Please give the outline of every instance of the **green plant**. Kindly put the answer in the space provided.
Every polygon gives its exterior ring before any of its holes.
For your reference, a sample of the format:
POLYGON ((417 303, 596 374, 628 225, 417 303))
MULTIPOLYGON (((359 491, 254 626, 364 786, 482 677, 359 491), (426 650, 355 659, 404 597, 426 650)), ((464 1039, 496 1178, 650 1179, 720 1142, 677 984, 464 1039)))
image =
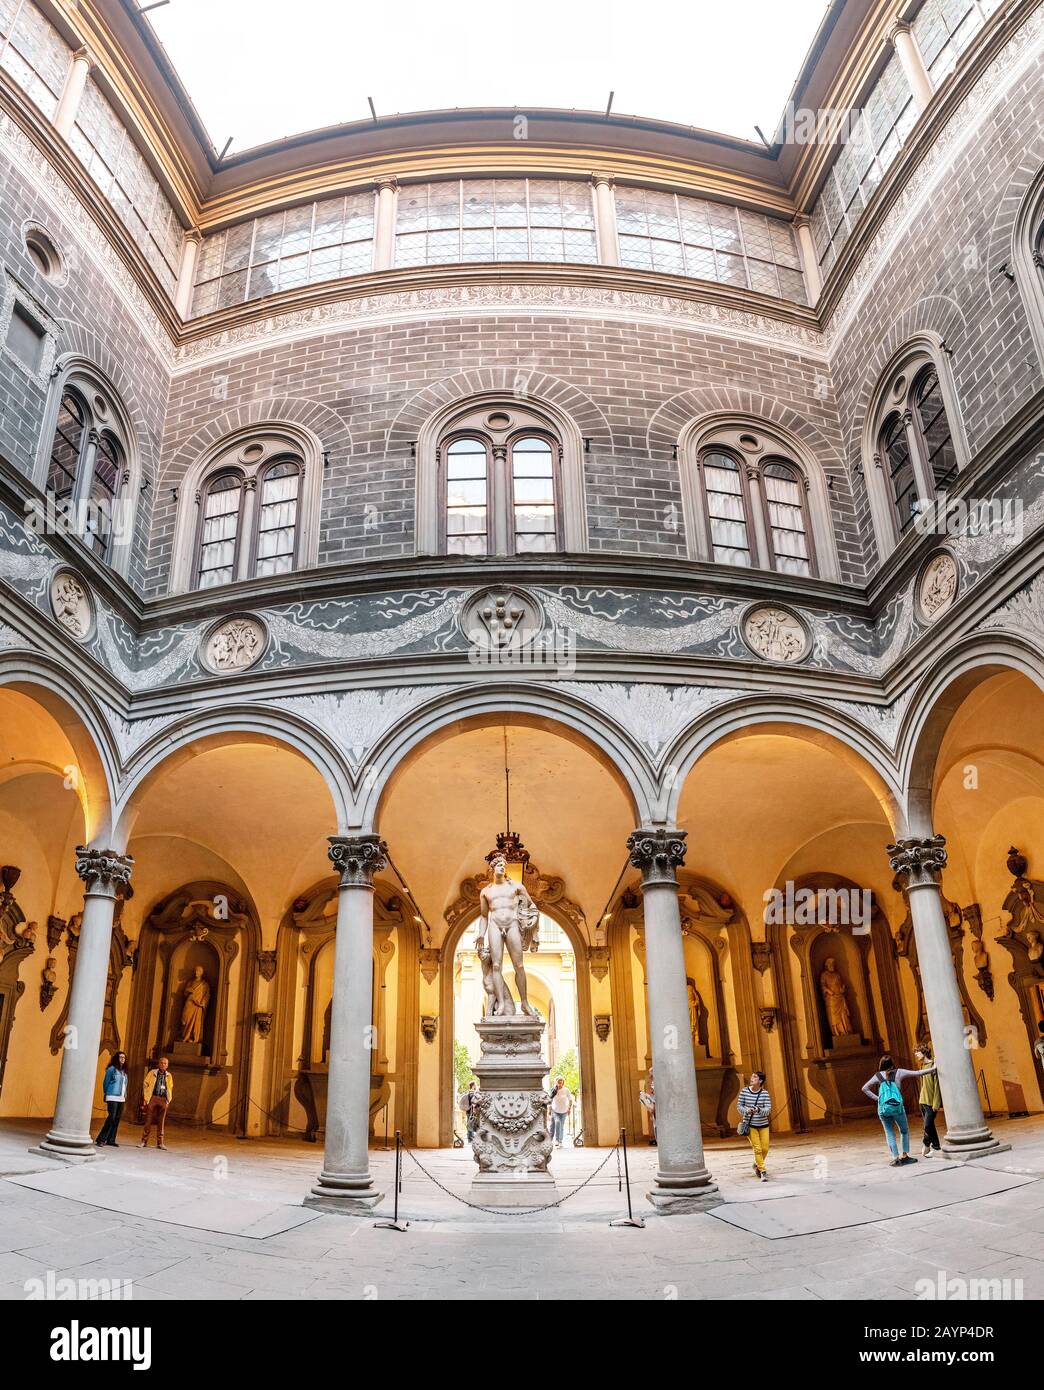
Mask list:
POLYGON ((554 1080, 557 1076, 561 1076, 570 1092, 575 1097, 579 1096, 580 1086, 580 1075, 578 1058, 575 1048, 571 1048, 559 1060, 556 1066, 551 1070, 549 1084, 553 1085, 554 1080))
POLYGON ((467 1090, 469 1083, 477 1079, 471 1065, 471 1061, 467 1047, 463 1042, 457 1039, 454 1043, 454 1054, 453 1059, 455 1086, 457 1095, 467 1090))

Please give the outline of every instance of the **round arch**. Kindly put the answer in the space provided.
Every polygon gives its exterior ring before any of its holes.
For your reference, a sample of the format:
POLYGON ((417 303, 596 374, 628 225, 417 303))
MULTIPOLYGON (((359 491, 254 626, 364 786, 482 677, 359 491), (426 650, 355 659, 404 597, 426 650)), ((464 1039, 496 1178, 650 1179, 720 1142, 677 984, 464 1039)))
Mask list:
POLYGON ((717 746, 755 735, 779 735, 816 745, 836 754, 871 790, 893 833, 900 834, 904 821, 901 785, 893 760, 885 745, 865 730, 814 703, 792 700, 781 710, 778 699, 758 697, 719 707, 678 735, 665 754, 664 765, 673 770, 658 807, 665 822, 675 824, 686 780, 701 758, 717 746))
POLYGON ((1013 672, 1023 675, 1044 692, 1044 659, 1020 638, 977 634, 956 645, 922 679, 914 695, 900 747, 899 763, 902 780, 902 801, 910 834, 920 836, 932 835, 934 792, 939 751, 955 714, 974 689, 996 675, 1013 672))
MULTIPOLYGON (((75 754, 78 773, 74 787, 82 808, 87 844, 108 849, 113 826, 118 784, 117 757, 111 732, 99 708, 74 675, 42 656, 12 657, 0 661, 0 686, 28 697, 55 721, 75 754)), ((71 775, 65 767, 55 769, 55 775, 71 775)))
POLYGON ((489 688, 469 688, 446 695, 395 724, 372 749, 357 815, 359 827, 379 826, 381 811, 399 776, 415 755, 461 732, 493 724, 535 728, 560 737, 589 752, 610 775, 626 797, 634 813, 636 825, 649 821, 655 804, 655 780, 645 756, 624 729, 598 715, 591 706, 542 685, 528 688, 490 683, 489 688))
MULTIPOLYGON (((598 1129, 594 1042, 594 1027, 588 944, 574 923, 553 904, 539 905, 540 911, 559 925, 573 949, 577 964, 576 977, 578 1025, 578 1040, 583 1097, 584 1128, 597 1138, 598 1129)), ((440 1060, 439 1145, 448 1148, 453 1143, 453 1120, 456 1098, 453 1071, 453 1047, 455 1032, 453 963, 458 945, 467 930, 474 927, 475 918, 464 916, 448 930, 441 949, 442 962, 439 994, 441 1018, 452 1020, 451 1026, 440 1029, 440 1060)))
POLYGON ((266 707, 245 707, 197 712, 151 737, 136 754, 129 767, 117 810, 113 838, 117 849, 127 846, 139 806, 147 791, 167 771, 203 751, 236 743, 258 743, 283 749, 304 759, 322 777, 330 796, 332 813, 330 833, 346 833, 352 818, 351 772, 336 747, 309 723, 289 714, 266 707))

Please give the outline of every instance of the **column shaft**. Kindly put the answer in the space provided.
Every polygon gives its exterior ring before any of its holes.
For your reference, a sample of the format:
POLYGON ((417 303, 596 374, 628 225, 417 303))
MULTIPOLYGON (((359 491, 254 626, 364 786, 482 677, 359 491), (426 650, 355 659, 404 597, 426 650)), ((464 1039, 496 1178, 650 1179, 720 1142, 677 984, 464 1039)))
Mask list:
POLYGON ((397 182, 392 178, 377 180, 377 202, 375 228, 374 261, 373 270, 378 271, 392 269, 394 262, 395 212, 397 182))
POLYGON ((809 305, 814 308, 822 292, 822 278, 809 218, 803 214, 793 219, 807 292, 809 305))
POLYGON ((341 873, 336 933, 325 1134, 324 1167, 307 1203, 333 1205, 339 1210, 367 1212, 383 1197, 375 1188, 369 1169, 369 1107, 372 1036, 372 1001, 373 875, 386 864, 385 847, 376 834, 330 838, 330 858, 341 873))
POLYGON ((942 1144, 943 1153, 950 1158, 975 1158, 1010 1147, 999 1144, 985 1124, 954 964, 943 905, 939 877, 947 859, 942 835, 927 838, 901 840, 888 848, 891 864, 907 891, 921 980, 944 1106, 947 1131, 942 1144))
POLYGON ((909 25, 902 21, 897 21, 888 35, 909 83, 918 112, 922 112, 929 104, 934 94, 933 84, 909 25))
POLYGON ((650 1033, 655 1094, 658 1169, 648 1199, 664 1211, 682 1212, 715 1204, 720 1198, 704 1162, 695 1065, 691 1034, 684 954, 675 866, 684 860, 684 832, 660 828, 635 831, 628 842, 631 863, 642 870, 646 968, 650 1033))
POLYGON ((183 320, 188 318, 190 312, 194 287, 194 281, 199 250, 202 239, 201 234, 193 229, 186 233, 183 242, 175 296, 175 308, 183 320))
POLYGON ((597 237, 597 252, 599 263, 616 266, 620 264, 619 244, 612 179, 604 175, 594 175, 593 180, 595 195, 595 206, 597 237))
POLYGON ((69 1003, 69 1009, 53 1123, 45 1141, 32 1152, 78 1162, 99 1157, 90 1133, 102 1021, 109 966, 112 927, 117 890, 128 882, 133 860, 110 851, 88 850, 82 847, 77 852, 77 871, 86 884, 83 913, 69 1003))
POLYGON ((73 129, 92 64, 88 51, 83 48, 73 54, 72 62, 55 112, 54 125, 59 134, 68 139, 73 129))

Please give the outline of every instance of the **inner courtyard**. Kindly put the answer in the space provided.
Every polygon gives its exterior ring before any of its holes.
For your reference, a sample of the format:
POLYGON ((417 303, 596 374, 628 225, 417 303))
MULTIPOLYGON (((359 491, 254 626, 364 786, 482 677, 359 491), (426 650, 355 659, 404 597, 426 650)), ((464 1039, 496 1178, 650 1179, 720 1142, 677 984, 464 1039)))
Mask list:
POLYGON ((466 104, 353 119, 256 145, 214 142, 179 66, 178 17, 130 0, 0 0, 0 1294, 53 1301, 56 1279, 100 1302, 113 1280, 146 1299, 590 1298, 1016 1302, 1044 1297, 1044 12, 1042 0, 828 0, 777 127, 747 137, 614 110, 466 104))

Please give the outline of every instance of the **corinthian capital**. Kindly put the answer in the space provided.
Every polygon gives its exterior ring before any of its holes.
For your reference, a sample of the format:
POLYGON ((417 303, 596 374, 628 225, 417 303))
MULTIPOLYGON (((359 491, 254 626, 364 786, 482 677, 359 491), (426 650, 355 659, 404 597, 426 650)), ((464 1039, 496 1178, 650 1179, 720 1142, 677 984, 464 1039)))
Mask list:
POLYGON ((79 846, 76 850, 76 873, 83 881, 89 891, 115 896, 119 890, 128 888, 134 862, 133 857, 120 854, 112 850, 100 850, 79 846))
POLYGON ((629 836, 627 845, 630 864, 641 870, 643 886, 655 884, 676 884, 676 870, 684 861, 686 850, 686 831, 674 828, 639 828, 629 836))
POLYGON ((902 839, 886 847, 891 867, 899 877, 903 887, 916 887, 938 882, 947 862, 944 836, 936 835, 931 837, 902 839))
POLYGON ((387 845, 375 832, 355 836, 341 837, 329 837, 329 856, 340 877, 340 887, 361 887, 372 888, 374 875, 387 866, 387 845))

